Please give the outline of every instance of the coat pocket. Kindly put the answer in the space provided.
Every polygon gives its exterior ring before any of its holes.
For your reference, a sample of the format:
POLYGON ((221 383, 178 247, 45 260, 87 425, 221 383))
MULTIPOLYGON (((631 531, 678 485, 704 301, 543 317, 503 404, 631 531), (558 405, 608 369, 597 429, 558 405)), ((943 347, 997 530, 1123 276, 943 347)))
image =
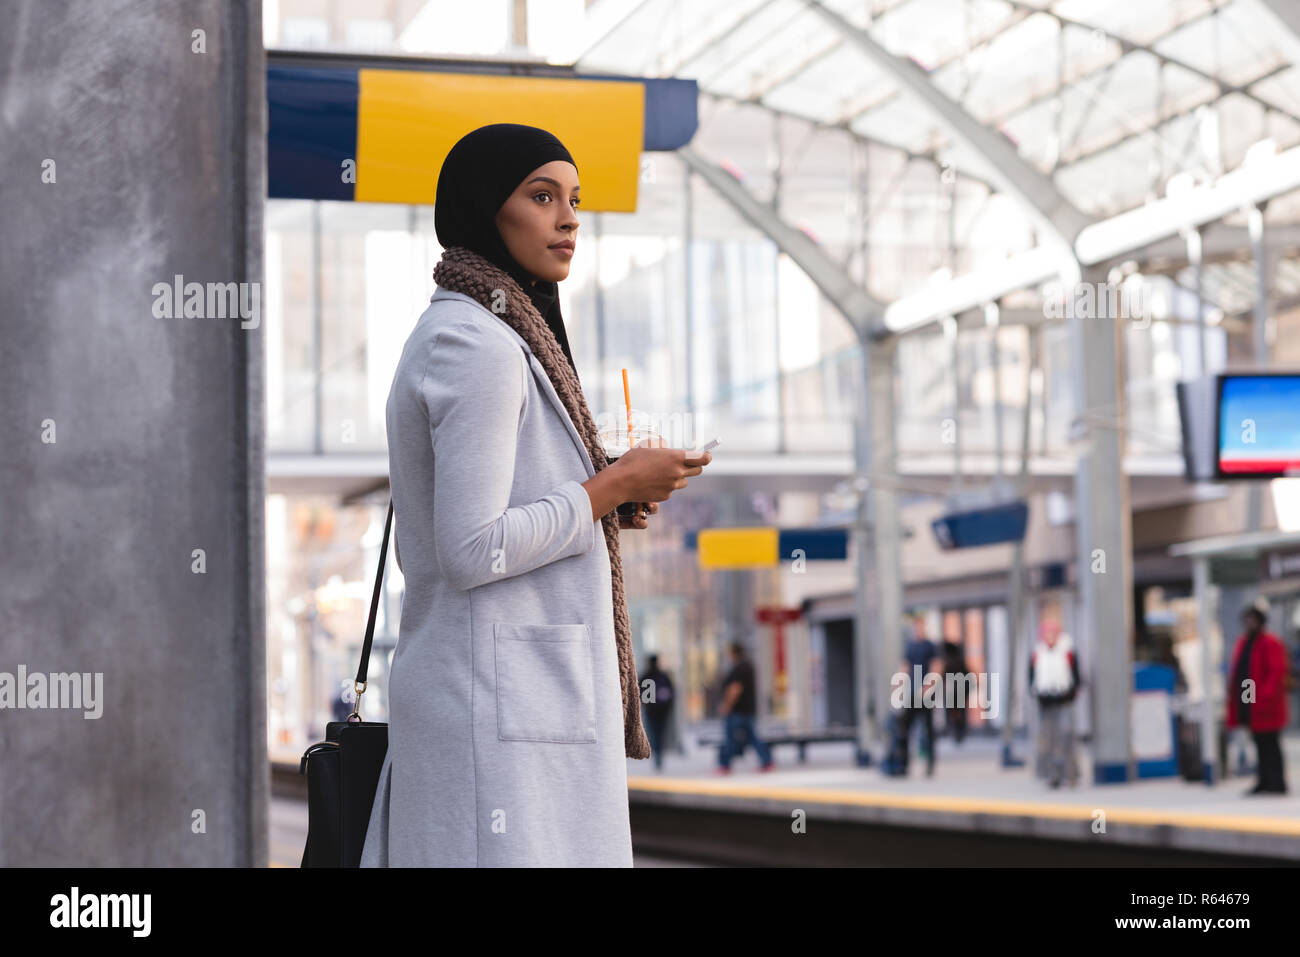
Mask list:
POLYGON ((597 738, 591 631, 587 624, 519 624, 498 622, 493 624, 496 679, 498 738, 505 741, 537 741, 559 743, 595 743, 597 738))

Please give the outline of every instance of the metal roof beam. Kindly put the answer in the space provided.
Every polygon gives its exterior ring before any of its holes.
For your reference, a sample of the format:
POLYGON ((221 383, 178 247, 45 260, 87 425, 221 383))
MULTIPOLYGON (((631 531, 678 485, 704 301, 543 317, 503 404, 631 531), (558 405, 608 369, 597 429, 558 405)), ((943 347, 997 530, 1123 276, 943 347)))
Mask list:
POLYGON ((1138 251, 1152 244, 1180 234, 1185 230, 1215 222, 1243 208, 1300 188, 1300 147, 1294 147, 1284 152, 1233 170, 1212 183, 1191 188, 1177 195, 1156 200, 1087 227, 1076 238, 1074 248, 1080 262, 1086 265, 1096 264, 1138 251))
MULTIPOLYGON (((1230 83, 1196 66, 1188 61, 1159 52, 1150 45, 1135 42, 1108 31, 1100 26, 1066 17, 1047 9, 1033 6, 1020 0, 1002 0, 1013 8, 1044 14, 1054 19, 1062 26, 1072 26, 1090 33, 1099 33, 1121 46, 1121 56, 1106 67, 1110 68, 1130 52, 1137 51, 1147 53, 1162 63, 1177 67, 1216 85, 1220 98, 1231 93, 1238 93, 1253 100, 1265 108, 1300 122, 1300 117, 1266 100, 1248 89, 1273 73, 1258 77, 1239 85, 1230 83)), ((1190 23, 1216 14, 1219 8, 1215 7, 1176 26, 1167 36, 1184 28, 1190 23)), ((1300 20, 1300 14, 1295 11, 1294 0, 1287 0, 1287 4, 1278 4, 1286 7, 1294 18, 1300 20)))
MULTIPOLYGON (((1218 103, 1221 98, 1213 96, 1192 104, 1177 112, 1159 117, 1154 124, 1137 129, 1126 130, 1121 134, 1108 139, 1100 145, 1078 152, 1059 161, 1056 171, 1067 170, 1092 158, 1122 147, 1129 142, 1145 137, 1151 137, 1159 142, 1162 136, 1159 128, 1167 126, 1177 120, 1187 117, 1202 109, 1218 103)), ((1292 69, 1290 64, 1283 64, 1271 68, 1247 82, 1251 84, 1259 83, 1292 69)), ((1288 116, 1288 113, 1270 105, 1267 109, 1280 115, 1288 116)), ((1066 151, 1062 150, 1063 157, 1066 151)))
POLYGON ((1257 0, 1257 4, 1264 12, 1266 17, 1272 20, 1271 24, 1265 23, 1263 33, 1279 44, 1283 51, 1292 62, 1300 62, 1300 7, 1292 0, 1257 0), (1274 29, 1268 29, 1271 25, 1274 29))
MULTIPOLYGON (((1186 230, 1209 225, 1241 209, 1300 188, 1300 145, 1284 152, 1237 169, 1204 186, 1194 187, 1181 194, 1161 199, 1083 228, 1072 246, 1079 265, 1094 266, 1123 258, 1141 259, 1140 253, 1149 247, 1172 241, 1186 230)), ((883 316, 885 328, 896 333, 915 330, 932 321, 979 307, 1010 292, 1046 282, 1063 272, 1068 276, 1072 264, 1052 247, 1040 247, 1011 256, 1003 264, 984 268, 929 287, 890 303, 883 316)))
POLYGON ((1049 237, 1068 247, 1091 219, 1068 200, 1050 179, 1020 156, 1014 145, 1001 133, 980 123, 934 86, 929 77, 916 63, 896 56, 877 43, 871 36, 816 0, 804 0, 806 5, 851 40, 873 63, 922 104, 953 139, 978 155, 983 161, 985 175, 1003 192, 1018 199, 1032 218, 1049 237))
POLYGON ((675 152, 691 170, 702 178, 740 215, 770 239, 800 267, 834 306, 844 315, 861 339, 882 334, 881 319, 885 305, 872 297, 810 237, 778 216, 770 206, 755 197, 733 176, 717 164, 707 160, 690 147, 681 147, 675 152))
MULTIPOLYGON (((1202 264, 1207 265, 1234 261, 1251 262, 1250 238, 1247 228, 1219 223, 1203 231, 1202 244, 1202 264)), ((1186 241, 1179 235, 1155 242, 1134 254, 1132 258, 1143 266, 1143 271, 1150 272, 1153 263, 1157 270, 1185 268, 1188 264, 1186 241)), ((1271 224, 1267 226, 1268 244, 1275 250, 1300 250, 1300 225, 1271 224)))
MULTIPOLYGON (((823 131, 831 131, 843 134, 862 144, 890 150, 900 153, 909 161, 919 159, 929 163, 941 171, 944 167, 934 152, 914 152, 900 145, 865 135, 845 125, 821 120, 765 103, 744 98, 710 91, 701 88, 699 93, 719 102, 759 109, 775 116, 801 121, 823 131)), ((988 189, 990 193, 997 192, 996 187, 986 179, 969 172, 953 167, 953 174, 988 189)))
POLYGON ((580 50, 572 58, 575 67, 588 55, 601 44, 631 21, 647 4, 648 0, 601 0, 601 2, 591 4, 584 19, 586 34, 581 40, 580 50))

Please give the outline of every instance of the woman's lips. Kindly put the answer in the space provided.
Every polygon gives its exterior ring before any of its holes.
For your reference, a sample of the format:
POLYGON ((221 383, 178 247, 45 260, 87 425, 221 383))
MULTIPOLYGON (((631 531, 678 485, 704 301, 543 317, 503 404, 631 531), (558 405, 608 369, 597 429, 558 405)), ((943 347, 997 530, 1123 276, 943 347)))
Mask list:
POLYGON ((566 245, 559 245, 548 247, 553 253, 557 253, 567 258, 571 258, 574 254, 575 250, 571 247, 566 245))

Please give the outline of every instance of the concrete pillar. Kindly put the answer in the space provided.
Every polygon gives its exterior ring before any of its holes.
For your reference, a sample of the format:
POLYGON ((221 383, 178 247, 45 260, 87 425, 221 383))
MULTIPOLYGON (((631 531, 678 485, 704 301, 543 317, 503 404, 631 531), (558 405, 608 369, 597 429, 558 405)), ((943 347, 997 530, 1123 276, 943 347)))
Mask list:
POLYGON ((1073 373, 1077 416, 1073 436, 1080 450, 1076 474, 1076 527, 1077 563, 1081 608, 1075 643, 1093 649, 1090 680, 1094 721, 1094 774, 1096 783, 1125 782, 1135 777, 1130 746, 1130 705, 1132 681, 1132 538, 1128 480, 1122 465, 1125 423, 1123 381, 1120 371, 1122 320, 1111 315, 1103 270, 1089 269, 1081 277, 1094 291, 1095 311, 1077 308, 1070 322, 1075 367, 1073 373))
POLYGON ((1210 641, 1210 596, 1209 559, 1204 556, 1198 556, 1193 559, 1194 590, 1198 611, 1198 631, 1200 638, 1200 683, 1205 692, 1200 704, 1201 754, 1203 773, 1206 784, 1213 785, 1220 777, 1217 758, 1218 717, 1213 706, 1216 675, 1214 665, 1215 658, 1210 641))
POLYGON ((902 589, 899 507, 897 485, 894 374, 895 342, 862 336, 863 399, 859 411, 855 441, 856 468, 859 480, 866 477, 866 488, 859 488, 859 504, 855 536, 857 564, 856 622, 854 631, 855 685, 859 690, 859 728, 856 762, 866 766, 874 749, 887 747, 885 720, 889 712, 890 681, 902 656, 902 589))
POLYGON ((166 3, 15 1, 6 5, 0 43, 0 123, 4 128, 5 175, 0 178, 0 309, 7 343, 0 356, 0 506, 4 516, 4 548, 0 552, 0 673, 87 674, 95 707, 0 709, 0 866, 265 866, 269 767, 266 752, 263 525, 262 207, 265 192, 264 65, 260 0, 176 0, 166 3), (248 317, 217 318, 207 283, 241 283, 248 317), (177 277, 204 285, 192 305, 205 316, 187 318, 170 298, 177 277))
MULTIPOLYGON (((714 570, 712 578, 718 597, 723 626, 723 640, 718 649, 719 679, 730 667, 728 645, 733 641, 739 642, 746 648, 751 661, 755 664, 760 693, 765 693, 767 687, 761 671, 763 654, 758 625, 755 620, 755 599, 754 576, 759 572, 749 569, 714 570)), ((736 485, 716 494, 717 510, 714 525, 718 527, 747 527, 756 524, 752 510, 747 505, 748 496, 741 486, 736 485)), ((758 703, 760 717, 766 713, 761 696, 758 703)))
MULTIPOLYGON (((1277 251, 1267 246, 1264 225, 1264 206, 1252 205, 1247 211, 1248 234, 1251 240, 1252 257, 1256 272, 1256 299, 1253 311, 1253 352, 1256 369, 1265 369, 1269 366, 1268 325, 1275 271, 1278 257, 1277 251)), ((1247 531, 1258 531, 1262 530, 1263 496, 1267 486, 1260 482, 1250 482, 1247 491, 1247 531)))

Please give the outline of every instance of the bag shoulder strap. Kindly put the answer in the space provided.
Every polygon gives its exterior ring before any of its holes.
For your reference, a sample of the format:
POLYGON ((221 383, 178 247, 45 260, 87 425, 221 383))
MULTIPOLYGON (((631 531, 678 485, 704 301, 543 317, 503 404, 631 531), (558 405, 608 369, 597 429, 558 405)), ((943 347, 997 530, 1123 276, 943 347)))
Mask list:
POLYGON ((391 498, 386 520, 367 626, 360 663, 356 678, 358 684, 363 690, 367 679, 368 667, 384 573, 385 564, 394 512, 391 498))

